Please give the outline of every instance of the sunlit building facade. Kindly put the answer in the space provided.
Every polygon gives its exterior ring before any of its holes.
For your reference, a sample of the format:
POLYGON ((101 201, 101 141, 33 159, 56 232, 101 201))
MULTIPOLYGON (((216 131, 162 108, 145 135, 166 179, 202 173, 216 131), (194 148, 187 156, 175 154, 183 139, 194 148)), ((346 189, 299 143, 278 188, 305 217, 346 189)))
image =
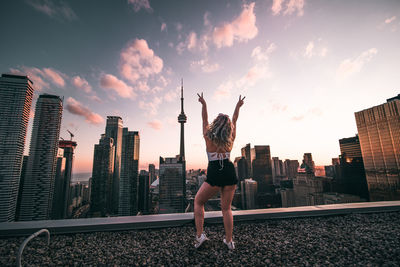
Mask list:
POLYGON ((23 155, 33 93, 33 82, 26 76, 2 74, 0 78, 0 222, 13 221, 15 220, 18 193, 20 184, 21 168, 23 159, 23 155))
POLYGON ((112 213, 117 214, 119 206, 119 188, 120 184, 121 162, 122 143, 123 127, 123 122, 121 117, 117 116, 107 116, 106 127, 105 132, 105 136, 113 139, 113 144, 115 147, 114 164, 114 168, 112 182, 112 213))
POLYGON ((92 177, 91 200, 90 211, 93 217, 105 216, 106 215, 112 213, 112 198, 113 182, 114 164, 115 148, 114 143, 112 138, 107 137, 103 134, 99 140, 99 144, 95 144, 94 152, 92 173, 92 177))
POLYGON ((366 176, 369 191, 370 201, 400 200, 400 107, 400 94, 398 96, 387 100, 387 103, 372 107, 355 113, 355 117, 357 126, 366 176))
POLYGON ((19 220, 27 221, 34 220, 45 220, 50 219, 52 208, 58 148, 60 130, 63 107, 62 99, 55 95, 41 94, 38 99, 36 105, 30 147, 28 163, 22 191, 21 204, 19 216, 19 220))
POLYGON ((139 132, 135 131, 129 131, 128 128, 123 128, 122 145, 121 161, 121 165, 119 203, 118 216, 132 216, 137 214, 138 208, 138 177, 139 159, 140 139, 139 132))

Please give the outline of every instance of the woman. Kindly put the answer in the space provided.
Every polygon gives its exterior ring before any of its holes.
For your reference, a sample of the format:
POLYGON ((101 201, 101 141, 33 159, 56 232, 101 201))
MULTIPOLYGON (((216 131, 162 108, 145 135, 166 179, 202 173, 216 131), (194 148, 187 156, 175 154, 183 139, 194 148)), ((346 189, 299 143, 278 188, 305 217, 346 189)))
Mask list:
POLYGON ((198 248, 208 239, 203 231, 204 217, 204 204, 219 191, 221 192, 221 206, 225 231, 225 237, 223 241, 232 251, 235 247, 232 237, 233 227, 233 218, 231 210, 231 204, 234 194, 237 182, 238 182, 233 164, 229 159, 236 134, 236 124, 239 114, 239 110, 243 103, 244 97, 239 96, 239 100, 237 104, 231 121, 228 116, 220 113, 210 126, 208 120, 207 107, 202 92, 198 100, 202 105, 203 134, 206 144, 206 150, 209 162, 207 172, 207 178, 197 193, 194 202, 194 212, 196 228, 196 240, 195 247, 198 248))

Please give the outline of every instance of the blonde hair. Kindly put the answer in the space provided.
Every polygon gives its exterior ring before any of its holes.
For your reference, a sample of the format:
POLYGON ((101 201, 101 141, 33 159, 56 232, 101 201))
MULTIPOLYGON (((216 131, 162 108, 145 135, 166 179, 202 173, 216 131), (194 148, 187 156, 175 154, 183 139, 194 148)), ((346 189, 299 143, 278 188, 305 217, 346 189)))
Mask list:
POLYGON ((220 113, 208 127, 206 134, 206 135, 218 148, 222 148, 226 150, 230 150, 233 142, 232 134, 233 130, 233 125, 228 115, 227 115, 220 113))

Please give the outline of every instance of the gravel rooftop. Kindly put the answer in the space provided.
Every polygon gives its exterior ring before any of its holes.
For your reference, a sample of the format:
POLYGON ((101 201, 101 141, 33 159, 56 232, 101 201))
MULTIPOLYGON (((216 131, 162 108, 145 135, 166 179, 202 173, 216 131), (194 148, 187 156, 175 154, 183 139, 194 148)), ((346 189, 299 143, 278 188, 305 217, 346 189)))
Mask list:
MULTIPOLYGON (((286 219, 235 223, 234 240, 236 244, 236 250, 230 252, 222 242, 224 235, 222 224, 206 225, 205 230, 210 239, 199 249, 194 249, 194 224, 176 228, 140 230, 117 232, 102 232, 65 235, 51 235, 50 247, 47 246, 45 235, 32 240, 25 248, 21 264, 32 266, 127 266, 141 266, 145 265, 156 266, 297 266, 400 266, 400 212, 390 212, 392 213, 354 214, 349 215, 286 219)), ((25 237, 0 239, 0 266, 15 266, 17 251, 25 237)))

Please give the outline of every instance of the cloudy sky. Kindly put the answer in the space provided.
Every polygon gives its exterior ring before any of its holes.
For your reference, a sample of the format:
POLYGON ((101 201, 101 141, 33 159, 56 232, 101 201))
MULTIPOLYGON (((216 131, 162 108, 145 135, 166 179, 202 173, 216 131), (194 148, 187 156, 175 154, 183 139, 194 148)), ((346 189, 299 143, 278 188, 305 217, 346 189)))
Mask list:
MULTIPOLYGON (((34 105, 39 94, 46 93, 64 96, 64 106, 61 136, 68 140, 67 129, 73 132, 78 145, 76 151, 75 172, 91 172, 94 146, 104 132, 106 115, 119 115, 130 130, 139 131, 141 139, 140 156, 140 167, 145 170, 150 162, 158 165, 159 156, 170 157, 179 153, 179 125, 176 120, 180 110, 179 90, 180 78, 184 79, 185 114, 189 117, 185 127, 187 168, 206 168, 207 160, 201 130, 201 107, 195 94, 202 91, 208 104, 210 121, 220 112, 231 115, 240 94, 247 96, 238 121, 237 137, 231 159, 240 155, 240 148, 249 142, 253 145, 270 145, 272 156, 300 160, 304 152, 311 152, 317 165, 327 165, 340 153, 338 139, 356 135, 354 112, 379 104, 400 93, 400 1, 330 1, 286 0, 214 1, 117 0, 113 1, 83 0, 60 1, 56 0, 3 0, 0 4, 0 73, 26 73, 34 82, 35 92, 34 105)), ((28 155, 28 144, 24 152, 28 155)), ((31 139, 28 131, 27 142, 31 139)))

